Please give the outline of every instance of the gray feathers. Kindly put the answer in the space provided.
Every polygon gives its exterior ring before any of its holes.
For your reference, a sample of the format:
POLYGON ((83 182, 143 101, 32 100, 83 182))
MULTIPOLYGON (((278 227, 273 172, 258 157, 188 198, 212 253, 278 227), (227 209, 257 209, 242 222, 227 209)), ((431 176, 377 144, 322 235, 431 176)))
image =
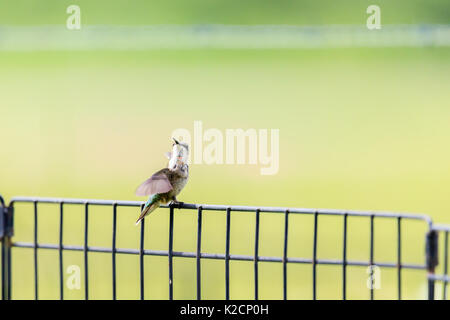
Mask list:
POLYGON ((172 185, 169 180, 167 174, 170 169, 164 168, 151 176, 150 178, 145 181, 137 188, 136 193, 137 196, 148 196, 154 194, 161 193, 165 193, 173 189, 172 185))

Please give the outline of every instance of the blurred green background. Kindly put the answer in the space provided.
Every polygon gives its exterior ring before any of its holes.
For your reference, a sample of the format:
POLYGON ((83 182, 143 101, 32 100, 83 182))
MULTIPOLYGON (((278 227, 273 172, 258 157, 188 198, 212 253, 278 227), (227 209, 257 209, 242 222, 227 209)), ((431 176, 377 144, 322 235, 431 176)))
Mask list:
POLYGON ((378 5, 382 8, 383 24, 417 24, 426 23, 447 24, 449 21, 448 0, 399 0, 395 1, 379 0, 375 2, 367 0, 343 0, 338 2, 331 0, 281 0, 277 1, 269 0, 258 0, 236 1, 217 0, 213 2, 206 0, 193 0, 189 1, 177 0, 168 1, 124 0, 116 0, 112 1, 104 0, 47 0, 43 1, 17 0, 13 2, 4 0, 0 5, 0 17, 2 24, 17 25, 48 25, 65 23, 67 17, 63 14, 69 5, 78 4, 82 10, 85 24, 130 24, 137 25, 170 24, 250 24, 330 25, 337 24, 360 24, 365 23, 365 13, 368 6, 374 4, 378 5))
MULTIPOLYGON (((168 50, 0 51, 0 116, 1 122, 0 193, 8 200, 17 195, 57 197, 144 200, 133 195, 136 186, 167 163, 163 154, 171 148, 170 135, 177 128, 193 129, 194 120, 202 120, 204 128, 280 129, 280 170, 275 176, 262 176, 257 165, 191 165, 190 182, 178 198, 184 202, 214 204, 336 208, 428 213, 436 222, 450 223, 450 151, 448 147, 450 136, 450 47, 349 48, 236 50, 204 49, 168 50)), ((4 1, 0 3, 0 26, 65 25, 67 5, 79 4, 82 14, 82 26, 96 25, 214 24, 363 25, 367 17, 365 10, 373 1, 230 1, 45 1, 4 1)), ((382 11, 382 24, 449 24, 450 18, 449 1, 376 1, 382 11)), ((13 299, 32 299, 34 295, 33 254, 31 249, 13 248, 13 299)), ((90 298, 111 298, 111 256, 103 253, 90 253, 90 298)), ((320 217, 318 258, 340 259, 342 250, 342 219, 320 217)), ((39 298, 59 299, 58 253, 41 249, 39 253, 39 298)), ((146 299, 166 299, 168 295, 167 257, 145 257, 146 273, 145 279, 146 299)), ((281 256, 283 248, 283 215, 265 214, 261 216, 260 255, 281 256)), ((289 233, 289 256, 310 258, 312 254, 312 216, 294 216, 291 221, 289 233)), ((139 298, 139 265, 137 256, 118 255, 118 299, 139 298)), ((231 253, 253 255, 254 215, 234 213, 232 217, 231 253)), ((395 262, 396 257, 396 221, 375 220, 375 261, 395 262)), ((223 253, 225 249, 225 214, 207 211, 204 216, 203 252, 223 253)), ((174 250, 196 252, 196 212, 176 211, 174 250)), ((174 298, 195 299, 195 259, 175 258, 174 281, 174 298)), ((353 217, 349 222, 349 259, 367 261, 369 256, 369 220, 353 217)), ((160 209, 147 218, 145 249, 168 250, 168 211, 160 209)), ((91 208, 89 245, 111 247, 112 210, 108 208, 91 208)), ((405 262, 423 264, 425 223, 405 222, 403 238, 405 262)), ((232 261, 231 266, 231 298, 253 299, 253 263, 232 261)), ((203 293, 204 298, 224 299, 224 261, 202 261, 203 293)), ((288 298, 309 300, 312 296, 311 265, 288 265, 288 298)), ((260 298, 282 299, 282 265, 274 263, 260 263, 260 298)), ((133 226, 139 210, 120 208, 119 213, 118 247, 138 248, 140 227, 133 226)), ((341 267, 318 266, 318 299, 341 298, 341 267)), ((41 205, 39 211, 39 242, 58 243, 58 206, 41 205)), ((83 245, 83 207, 67 208, 64 224, 64 244, 83 245)), ((15 241, 33 241, 32 206, 18 204, 15 219, 15 241)), ((425 271, 404 270, 403 298, 424 298, 426 294, 425 271)), ((366 268, 350 267, 348 298, 368 299, 366 268)), ((381 289, 375 291, 376 298, 396 299, 396 270, 382 269, 381 289)), ((83 266, 83 253, 65 252, 63 264, 83 266)), ((64 289, 66 298, 79 299, 84 297, 83 287, 79 290, 64 289)))

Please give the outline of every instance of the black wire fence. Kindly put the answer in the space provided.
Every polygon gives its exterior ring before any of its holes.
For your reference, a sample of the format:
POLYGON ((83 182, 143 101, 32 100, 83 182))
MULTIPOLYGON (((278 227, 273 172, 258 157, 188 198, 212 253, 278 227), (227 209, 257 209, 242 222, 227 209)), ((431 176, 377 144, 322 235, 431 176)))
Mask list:
MULTIPOLYGON (((28 267, 34 271, 34 298, 39 299, 39 266, 38 251, 43 250, 58 251, 59 279, 59 298, 64 300, 64 276, 63 263, 65 251, 83 252, 84 270, 84 298, 89 299, 89 252, 107 253, 111 255, 112 283, 111 299, 117 299, 117 255, 124 254, 139 256, 139 284, 140 298, 144 299, 144 279, 145 275, 144 256, 153 256, 168 257, 168 299, 174 299, 174 257, 195 259, 196 281, 195 291, 197 300, 202 300, 202 261, 209 259, 223 261, 225 265, 225 299, 230 299, 230 261, 245 261, 253 263, 253 279, 248 280, 254 283, 254 300, 260 299, 260 262, 269 262, 282 264, 282 298, 288 299, 288 288, 291 276, 288 272, 288 264, 306 264, 312 267, 310 278, 312 282, 312 298, 317 299, 317 265, 331 265, 341 269, 341 277, 329 281, 340 281, 342 285, 341 299, 348 299, 349 267, 381 267, 396 270, 396 296, 399 300, 403 298, 402 292, 403 274, 404 269, 424 271, 423 280, 428 282, 428 299, 434 299, 436 283, 442 283, 442 298, 447 300, 448 268, 448 237, 450 227, 433 224, 431 219, 426 215, 404 214, 397 213, 287 208, 235 206, 184 204, 175 204, 162 207, 169 211, 169 225, 167 250, 152 250, 144 248, 145 219, 140 225, 139 248, 117 248, 118 212, 120 207, 136 207, 136 215, 143 206, 143 202, 133 201, 119 201, 76 199, 14 197, 7 206, 0 196, 1 217, 0 222, 0 238, 2 242, 1 265, 2 300, 11 300, 13 288, 11 279, 15 269, 12 260, 12 248, 30 248, 33 252, 33 264, 28 267), (260 216, 268 213, 276 213, 284 216, 284 242, 281 256, 260 256, 260 216), (318 257, 319 216, 335 216, 342 220, 343 229, 341 231, 342 250, 340 259, 324 259, 318 257), (246 212, 254 215, 254 255, 246 255, 230 254, 231 235, 230 228, 233 215, 238 212, 246 212), (312 258, 288 256, 289 234, 295 232, 290 225, 291 215, 308 215, 313 217, 312 258), (226 214, 225 253, 207 253, 202 251, 203 216, 206 211, 222 211, 226 214), (174 251, 174 209, 197 211, 196 243, 196 252, 174 251), (415 235, 425 239, 424 264, 415 264, 404 261, 402 237, 405 221, 422 221, 426 225, 427 235, 415 235), (375 242, 375 219, 387 219, 396 223, 396 260, 389 262, 380 262, 374 260, 375 242), (368 257, 368 261, 352 260, 348 259, 348 222, 350 217, 360 217, 370 222, 368 257), (89 246, 89 219, 91 208, 97 206, 110 207, 112 216, 111 247, 89 246), (82 206, 84 210, 84 245, 68 245, 63 243, 65 209, 70 206, 82 206), (50 204, 59 208, 58 243, 39 243, 38 238, 38 218, 41 204, 50 204), (18 203, 31 203, 33 207, 33 242, 14 242, 14 216, 21 213, 16 207, 18 203), (439 233, 443 234, 444 245, 440 255, 438 248, 439 233)), ((374 287, 370 285, 370 299, 374 299, 374 287)), ((370 276, 372 280, 374 268, 370 268, 370 276)))
MULTIPOLYGON (((440 270, 433 269, 428 274, 429 283, 433 284, 436 282, 441 283, 442 287, 442 300, 448 300, 448 284, 450 277, 448 276, 449 252, 449 240, 450 226, 442 225, 433 225, 430 234, 432 234, 434 238, 434 244, 430 244, 430 249, 434 250, 433 254, 435 261, 430 261, 433 265, 438 266, 439 259, 442 260, 441 266, 440 270), (438 251, 438 234, 442 234, 443 248, 441 252, 438 251), (439 274, 436 274, 436 271, 439 271, 439 274)), ((431 294, 430 298, 434 298, 434 291, 431 294)), ((434 290, 434 286, 430 289, 434 290)))

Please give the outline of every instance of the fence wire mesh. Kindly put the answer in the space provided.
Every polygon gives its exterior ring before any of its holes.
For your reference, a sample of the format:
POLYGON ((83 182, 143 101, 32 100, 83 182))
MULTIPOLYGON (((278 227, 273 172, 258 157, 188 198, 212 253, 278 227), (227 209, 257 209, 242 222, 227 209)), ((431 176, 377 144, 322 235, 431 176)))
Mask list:
MULTIPOLYGON (((449 250, 449 240, 450 226, 438 225, 432 226, 432 230, 436 235, 436 242, 440 237, 442 242, 438 245, 442 245, 442 251, 437 248, 436 257, 439 260, 435 262, 440 267, 434 272, 429 273, 428 276, 429 281, 433 283, 435 282, 440 285, 441 296, 442 300, 448 300, 448 284, 450 277, 448 276, 449 250)), ((434 298, 434 291, 433 296, 429 298, 434 298)))
MULTIPOLYGON (((90 260, 93 253, 111 254, 111 286, 110 299, 117 299, 119 294, 117 261, 119 255, 133 255, 138 257, 139 261, 138 265, 139 299, 145 299, 146 256, 167 257, 167 271, 168 299, 174 299, 174 287, 177 283, 174 273, 174 258, 195 260, 195 285, 191 288, 198 300, 203 299, 202 289, 204 282, 208 281, 202 272, 202 262, 206 260, 222 261, 224 265, 224 299, 232 299, 230 288, 230 263, 235 260, 253 264, 253 279, 245 280, 254 287, 252 299, 260 299, 261 263, 275 263, 281 266, 282 272, 282 299, 290 299, 290 283, 299 277, 295 272, 288 272, 288 265, 309 265, 312 273, 301 281, 310 281, 312 290, 311 299, 318 299, 318 266, 332 266, 340 269, 340 276, 326 281, 340 283, 340 299, 349 299, 349 278, 354 270, 349 268, 358 267, 368 268, 369 278, 373 283, 376 268, 395 270, 395 299, 405 298, 402 290, 406 284, 403 275, 405 270, 417 270, 423 272, 423 282, 428 281, 428 299, 435 298, 435 282, 442 283, 442 298, 447 299, 448 269, 448 238, 449 228, 445 226, 434 226, 430 218, 424 215, 398 213, 292 208, 183 204, 164 206, 155 214, 168 214, 168 236, 167 251, 145 248, 146 223, 153 223, 147 219, 143 220, 136 232, 139 232, 139 244, 134 248, 118 247, 118 217, 123 207, 134 207, 137 214, 142 208, 144 202, 132 201, 15 197, 7 207, 1 198, 3 216, 1 220, 2 240, 2 299, 12 299, 16 285, 11 279, 17 267, 13 261, 17 250, 25 249, 32 250, 33 262, 25 267, 33 270, 33 280, 31 286, 34 300, 40 298, 40 268, 47 268, 39 264, 39 256, 45 249, 57 253, 59 299, 65 299, 64 253, 69 251, 82 253, 84 276, 82 280, 85 299, 90 299, 90 288, 93 276, 89 269, 94 265, 90 260), (262 255, 260 250, 264 234, 261 233, 261 217, 268 214, 282 215, 283 223, 282 250, 279 256, 262 255), (204 214, 214 211, 222 212, 225 216, 224 253, 203 251, 204 241, 201 236, 205 233, 204 214), (193 211, 196 215, 196 227, 192 232, 196 237, 195 251, 174 250, 175 223, 176 211, 193 211), (252 241, 252 254, 233 254, 231 248, 232 239, 231 226, 236 214, 252 214, 254 223, 248 226, 254 237, 252 241), (336 217, 341 221, 339 226, 334 225, 339 238, 341 251, 340 258, 324 258, 319 253, 318 243, 322 235, 319 217, 336 217), (354 218, 365 219, 368 223, 368 259, 349 259, 349 220, 354 218), (306 257, 289 254, 288 248, 293 245, 290 236, 298 232, 292 225, 292 216, 308 216, 312 217, 312 240, 301 246, 311 246, 311 257, 306 257), (395 249, 395 258, 390 261, 377 261, 375 254, 376 220, 388 220, 395 224, 395 239, 390 243, 395 249), (423 224, 424 232, 428 231, 425 244, 425 234, 415 234, 424 244, 426 258, 424 263, 420 263, 408 261, 405 253, 405 225, 407 221, 417 221, 423 224), (89 233, 94 208, 102 206, 110 211, 109 218, 111 222, 110 246, 94 246, 90 244, 89 233), (74 206, 82 208, 83 212, 82 244, 74 245, 65 243, 64 238, 65 231, 68 226, 64 224, 68 208, 74 206), (59 213, 59 219, 55 224, 58 234, 58 239, 55 244, 40 240, 38 223, 41 212, 47 210, 47 205, 56 207, 59 213), (23 213, 22 205, 31 205, 32 217, 30 223, 32 227, 32 239, 27 241, 16 240, 13 234, 13 211, 16 218, 23 213), (439 274, 434 274, 437 263, 437 233, 444 233, 444 243, 439 274), (428 277, 424 276, 427 269, 428 277)), ((375 285, 368 285, 369 299, 375 299, 375 285)))

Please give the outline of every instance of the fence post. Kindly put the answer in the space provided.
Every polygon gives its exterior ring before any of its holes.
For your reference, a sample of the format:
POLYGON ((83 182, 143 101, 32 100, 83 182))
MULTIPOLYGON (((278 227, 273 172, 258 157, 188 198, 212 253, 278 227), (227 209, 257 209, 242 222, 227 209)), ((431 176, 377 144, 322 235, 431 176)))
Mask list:
POLYGON ((2 243, 1 252, 1 268, 2 290, 2 300, 10 300, 11 296, 11 242, 11 238, 13 234, 13 206, 7 207, 5 204, 4 200, 0 195, 0 239, 2 243))
POLYGON ((428 274, 428 300, 434 300, 435 296, 435 278, 434 280, 435 269, 438 264, 438 232, 435 230, 430 230, 426 236, 426 245, 425 249, 426 257, 426 266, 428 274))

